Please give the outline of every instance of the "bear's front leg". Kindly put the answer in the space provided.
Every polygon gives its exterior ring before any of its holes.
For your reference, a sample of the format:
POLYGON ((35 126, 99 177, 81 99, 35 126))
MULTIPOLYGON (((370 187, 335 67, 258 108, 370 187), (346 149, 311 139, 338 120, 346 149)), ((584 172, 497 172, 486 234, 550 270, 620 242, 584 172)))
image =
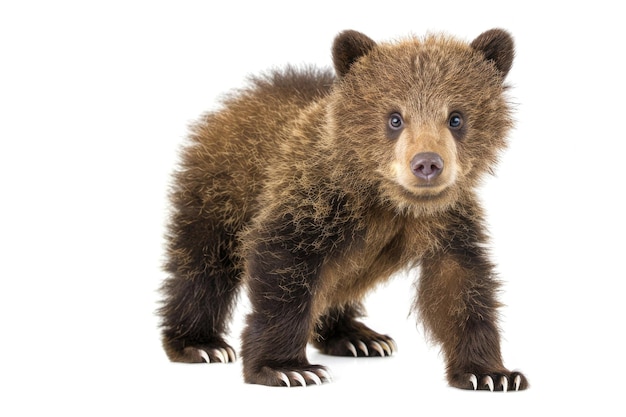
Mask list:
POLYGON ((256 238, 258 243, 248 252, 246 262, 248 278, 248 289, 252 310, 247 319, 246 326, 242 334, 242 355, 244 379, 248 383, 276 386, 303 386, 330 381, 329 373, 323 366, 309 364, 306 355, 306 347, 313 329, 312 307, 322 260, 320 256, 306 250, 306 238, 285 235, 280 236, 256 238), (302 243, 299 248, 297 242, 302 243))
POLYGON ((422 261, 420 282, 418 288, 417 307, 427 329, 433 338, 442 345, 447 365, 447 377, 451 386, 464 389, 500 391, 522 390, 527 388, 528 383, 524 375, 519 372, 511 372, 504 367, 501 356, 499 331, 497 325, 497 310, 498 304, 495 298, 498 285, 493 272, 493 267, 483 252, 482 245, 463 239, 461 245, 458 236, 448 240, 448 246, 428 256, 422 261))

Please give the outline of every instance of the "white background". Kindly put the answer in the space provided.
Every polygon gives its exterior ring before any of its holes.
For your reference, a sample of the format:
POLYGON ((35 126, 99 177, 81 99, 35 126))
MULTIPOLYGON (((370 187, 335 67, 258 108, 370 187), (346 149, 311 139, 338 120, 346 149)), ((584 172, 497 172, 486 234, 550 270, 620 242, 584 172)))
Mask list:
MULTIPOLYGON (((388 1, 230 2, 67 2, 6 1, 0 4, 0 414, 5 415, 184 415, 357 415, 518 415, 580 412, 585 415, 625 415, 621 398, 624 370, 624 206, 625 110, 624 22, 615 2, 522 2, 388 1), (517 127, 495 177, 487 180, 483 194, 493 240, 493 254, 503 281, 503 350, 507 366, 525 371, 533 387, 524 393, 467 392, 446 387, 439 349, 428 344, 410 312, 412 277, 399 277, 370 296, 368 325, 395 338, 400 351, 390 359, 347 359, 324 357, 311 350, 311 361, 330 366, 335 382, 319 387, 288 390, 244 385, 239 364, 194 366, 169 363, 161 349, 155 313, 162 278, 163 234, 167 209, 166 188, 189 122, 215 105, 221 94, 241 85, 246 75, 289 63, 330 65, 330 45, 336 33, 346 28, 359 29, 378 41, 442 30, 469 41, 491 27, 507 28, 516 38, 517 56, 509 78, 516 107, 517 127)), ((237 346, 242 314, 238 312, 230 341, 237 346)))

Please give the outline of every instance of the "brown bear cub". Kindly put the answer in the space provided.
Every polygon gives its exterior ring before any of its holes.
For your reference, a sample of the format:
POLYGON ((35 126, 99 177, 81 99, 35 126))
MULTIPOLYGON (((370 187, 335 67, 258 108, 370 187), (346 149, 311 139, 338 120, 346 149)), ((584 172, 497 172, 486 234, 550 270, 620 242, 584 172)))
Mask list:
POLYGON ((512 123, 504 81, 515 54, 510 34, 495 28, 482 34, 469 44, 440 34, 379 44, 359 32, 344 31, 335 38, 332 53, 336 75, 329 71, 289 68, 252 79, 250 86, 225 98, 222 110, 207 114, 194 125, 171 191, 173 211, 168 233, 167 279, 163 287, 165 298, 161 310, 164 348, 172 362, 233 362, 237 355, 223 339, 238 291, 244 283, 252 304, 242 336, 243 373, 246 382, 274 386, 317 385, 331 378, 323 366, 310 364, 305 353, 309 342, 325 354, 351 356, 389 356, 397 349, 393 340, 366 327, 358 318, 364 314, 362 302, 368 291, 401 269, 420 267, 415 307, 431 338, 441 345, 447 367, 447 378, 451 386, 467 389, 522 390, 528 386, 525 376, 503 367, 497 318, 497 280, 486 250, 487 237, 475 189, 486 172, 492 171, 512 123))

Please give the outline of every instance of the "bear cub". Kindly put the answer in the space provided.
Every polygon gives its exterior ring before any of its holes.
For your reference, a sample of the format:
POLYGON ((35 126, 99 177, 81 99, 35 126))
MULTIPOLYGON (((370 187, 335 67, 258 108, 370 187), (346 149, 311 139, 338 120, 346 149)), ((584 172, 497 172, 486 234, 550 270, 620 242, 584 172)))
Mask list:
POLYGON ((163 285, 164 300, 160 309, 164 349, 172 361, 194 363, 231 362, 236 359, 235 351, 224 338, 239 288, 245 284, 252 306, 241 338, 244 381, 272 386, 306 386, 331 380, 325 367, 309 363, 305 352, 308 342, 328 355, 359 356, 389 356, 397 349, 393 339, 370 329, 358 319, 365 314, 362 301, 371 289, 406 267, 419 270, 414 307, 431 338, 442 347, 449 385, 463 389, 513 391, 529 387, 524 374, 506 369, 501 356, 496 294, 499 286, 486 250, 487 236, 476 190, 484 174, 492 171, 513 122, 504 80, 512 65, 514 48, 510 34, 493 28, 469 43, 441 34, 407 38, 393 43, 378 43, 356 31, 343 31, 336 38, 331 51, 335 71, 293 67, 252 78, 248 86, 224 98, 222 109, 204 115, 192 128, 171 188, 172 213, 167 234, 167 278, 163 285))

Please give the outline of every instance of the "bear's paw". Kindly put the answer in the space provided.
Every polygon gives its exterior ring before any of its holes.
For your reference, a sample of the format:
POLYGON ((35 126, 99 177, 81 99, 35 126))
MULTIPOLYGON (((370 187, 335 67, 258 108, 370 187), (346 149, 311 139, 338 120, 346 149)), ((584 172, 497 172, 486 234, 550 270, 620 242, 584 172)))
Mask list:
POLYGON ((333 346, 329 344, 327 353, 332 355, 361 357, 378 356, 383 357, 390 356, 398 350, 394 340, 388 337, 384 337, 377 340, 347 340, 343 341, 343 344, 336 344, 333 346))
POLYGON ((458 388, 470 390, 479 390, 500 391, 504 392, 525 390, 528 386, 528 381, 522 373, 518 372, 514 372, 502 371, 504 372, 480 373, 466 373, 454 376, 450 380, 450 385, 458 388))
POLYGON ((356 321, 352 321, 347 323, 318 339, 315 343, 322 353, 330 355, 339 356, 368 357, 375 356, 386 357, 390 356, 397 351, 397 346, 394 340, 389 336, 377 333, 361 323, 356 321))
POLYGON ((235 362, 236 360, 236 355, 234 351, 231 347, 227 347, 223 348, 203 349, 198 349, 198 353, 203 359, 207 363, 211 363, 218 362, 222 363, 235 362))
POLYGON ((247 378, 249 383, 271 386, 296 387, 300 386, 305 387, 309 385, 320 385, 326 382, 331 382, 332 378, 327 368, 319 365, 308 365, 300 367, 284 367, 277 368, 266 366, 262 367, 260 371, 252 375, 247 378))
POLYGON ((236 361, 236 353, 232 347, 224 343, 218 344, 211 344, 185 347, 180 354, 172 359, 177 362, 194 363, 228 363, 236 361))

